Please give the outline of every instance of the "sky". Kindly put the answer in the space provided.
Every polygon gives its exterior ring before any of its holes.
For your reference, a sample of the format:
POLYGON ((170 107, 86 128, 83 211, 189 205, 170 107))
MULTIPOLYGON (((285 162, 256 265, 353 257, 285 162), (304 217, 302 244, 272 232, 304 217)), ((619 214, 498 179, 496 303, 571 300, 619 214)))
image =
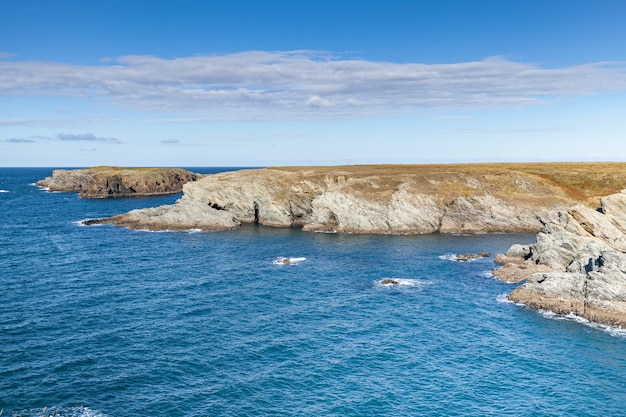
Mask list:
POLYGON ((343 165, 347 164, 557 161, 626 161, 626 1, 620 0, 343 0, 179 0, 175 1, 113 0, 0 0, 0 167, 77 167, 101 165, 202 167, 208 166, 343 165))

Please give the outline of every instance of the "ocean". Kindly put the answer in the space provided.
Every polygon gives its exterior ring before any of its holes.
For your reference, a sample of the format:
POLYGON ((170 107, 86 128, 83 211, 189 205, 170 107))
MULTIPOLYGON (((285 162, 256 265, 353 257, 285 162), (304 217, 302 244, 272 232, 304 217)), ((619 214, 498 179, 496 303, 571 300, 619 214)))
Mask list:
MULTIPOLYGON (((0 416, 92 417, 157 416, 626 416, 626 331, 594 325, 577 318, 540 313, 506 301, 505 297, 516 285, 500 283, 492 277, 493 257, 515 243, 533 243, 534 234, 388 236, 325 234, 247 225, 231 232, 145 232, 110 226, 80 226, 81 220, 118 214, 137 208, 173 203, 181 195, 147 198, 88 200, 71 193, 49 193, 32 184, 52 173, 50 168, 1 168, 0 177, 0 416), (454 262, 454 254, 490 251, 492 257, 466 262, 454 262), (387 278, 397 281, 397 286, 380 283, 387 278)), ((217 172, 223 169, 206 168, 198 172, 217 172)))

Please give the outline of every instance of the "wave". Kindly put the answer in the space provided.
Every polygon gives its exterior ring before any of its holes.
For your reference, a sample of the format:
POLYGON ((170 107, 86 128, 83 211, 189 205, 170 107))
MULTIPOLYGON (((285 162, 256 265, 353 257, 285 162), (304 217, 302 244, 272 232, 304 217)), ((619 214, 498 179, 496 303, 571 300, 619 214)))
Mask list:
MULTIPOLYGON (((510 304, 516 304, 518 303, 516 303, 512 301, 507 298, 509 293, 505 293, 498 295, 496 298, 497 302, 501 303, 510 304)), ((522 305, 520 304, 518 304, 518 305, 522 305)))
POLYGON ((569 321, 584 325, 594 329, 602 331, 608 333, 612 336, 626 338, 626 329, 621 328, 603 324, 592 322, 585 318, 576 315, 572 313, 566 315, 560 314, 547 310, 537 310, 543 317, 554 320, 565 321, 569 321))
MULTIPOLYGON (((584 325, 588 327, 608 333, 612 336, 626 338, 626 329, 594 322, 580 316, 570 313, 566 315, 547 310, 540 309, 536 310, 540 315, 547 319, 563 321, 569 321, 584 325)), ((518 306, 525 307, 527 306, 524 304, 512 301, 507 298, 508 293, 497 295, 497 301, 501 303, 514 304, 518 306)))
POLYGON ((0 193, 9 193, 10 191, 2 189, 0 189, 0 193))
POLYGON ((273 261, 273 264, 278 265, 291 265, 295 264, 300 263, 306 260, 306 258, 304 257, 279 257, 273 261))
POLYGON ((493 274, 492 270, 484 270, 486 271, 482 271, 479 275, 482 277, 487 278, 491 278, 495 279, 494 275, 493 274))
POLYGON ((42 408, 21 410, 17 412, 13 411, 11 415, 15 415, 27 417, 103 417, 107 417, 107 415, 101 412, 85 407, 44 407, 42 408))

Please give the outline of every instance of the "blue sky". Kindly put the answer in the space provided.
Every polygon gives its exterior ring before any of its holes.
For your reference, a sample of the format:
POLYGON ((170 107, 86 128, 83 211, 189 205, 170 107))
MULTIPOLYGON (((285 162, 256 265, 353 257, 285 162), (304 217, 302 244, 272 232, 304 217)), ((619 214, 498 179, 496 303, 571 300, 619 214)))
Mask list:
POLYGON ((58 1, 0 0, 0 166, 239 166, 536 161, 626 161, 626 1, 535 0, 429 1, 261 1, 58 1))

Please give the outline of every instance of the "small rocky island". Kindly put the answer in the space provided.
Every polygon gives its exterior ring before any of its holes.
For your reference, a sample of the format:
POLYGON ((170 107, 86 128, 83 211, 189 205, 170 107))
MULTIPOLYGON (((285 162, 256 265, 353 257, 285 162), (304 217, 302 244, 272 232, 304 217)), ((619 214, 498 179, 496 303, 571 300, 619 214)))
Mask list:
POLYGON ((78 192, 80 198, 111 198, 141 196, 150 196, 180 193, 185 183, 197 180, 202 175, 178 168, 130 168, 101 166, 92 168, 69 170, 54 170, 52 176, 39 181, 35 184, 51 191, 70 192, 78 192))

